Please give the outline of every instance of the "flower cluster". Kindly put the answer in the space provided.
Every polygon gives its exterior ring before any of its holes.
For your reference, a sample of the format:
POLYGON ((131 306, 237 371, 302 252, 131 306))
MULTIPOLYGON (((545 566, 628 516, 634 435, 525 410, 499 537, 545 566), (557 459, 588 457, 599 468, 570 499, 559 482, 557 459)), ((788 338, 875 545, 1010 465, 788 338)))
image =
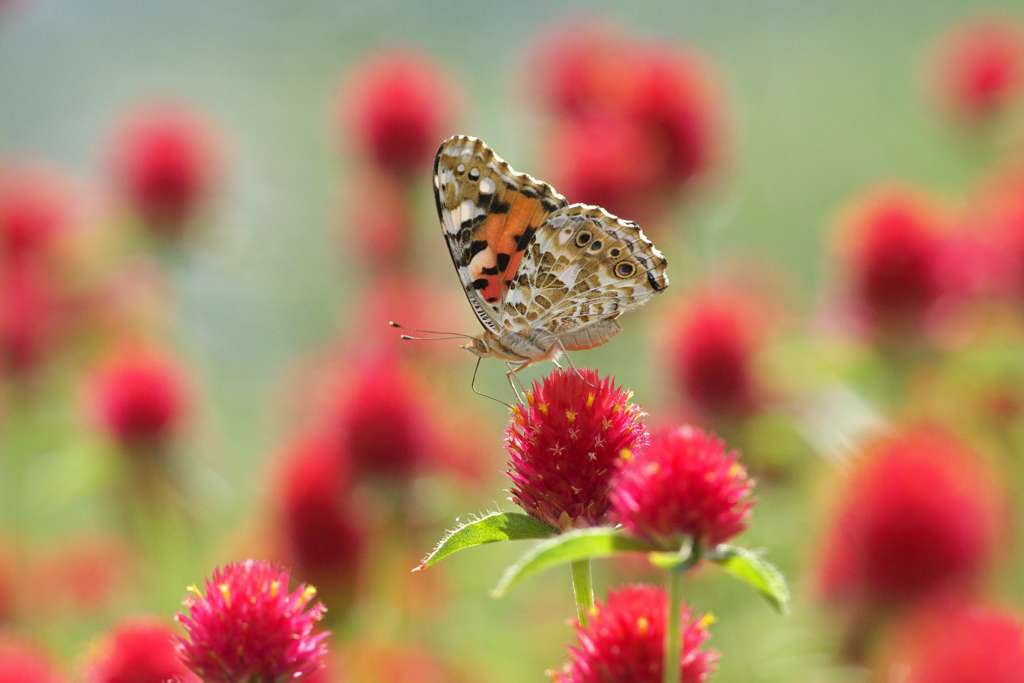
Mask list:
POLYGON ((121 623, 110 633, 94 653, 87 674, 88 683, 127 683, 151 681, 173 681, 177 683, 201 683, 199 679, 190 672, 180 660, 174 644, 174 630, 160 620, 151 618, 135 618, 121 623))
POLYGON ((328 632, 318 632, 317 625, 324 615, 323 605, 313 602, 316 591, 311 586, 301 585, 291 591, 289 572, 264 561, 245 560, 216 569, 206 583, 204 592, 194 587, 177 617, 188 635, 175 641, 181 659, 191 671, 208 683, 235 683, 240 680, 256 680, 262 683, 283 683, 312 673, 323 667, 328 632))
POLYGON ((752 505, 750 497, 752 484, 735 452, 728 452, 720 439, 690 425, 655 432, 649 445, 627 461, 614 478, 610 495, 614 519, 636 536, 650 540, 666 550, 678 550, 686 537, 710 546, 725 542, 745 529, 752 505))
MULTIPOLYGON (((598 603, 586 626, 577 624, 578 645, 570 649, 570 661, 562 671, 551 673, 552 680, 558 683, 601 683, 605 681, 640 683, 661 683, 664 666, 666 620, 668 609, 668 598, 664 591, 654 587, 637 585, 620 588, 609 593, 607 600, 598 603)), ((717 651, 702 649, 708 637, 709 617, 698 619, 692 617, 689 609, 683 606, 681 617, 681 683, 702 683, 714 672, 718 657, 717 651)))
POLYGON ((601 26, 568 27, 555 30, 539 46, 531 73, 542 74, 538 81, 541 101, 558 122, 553 128, 551 151, 552 180, 570 200, 598 204, 617 214, 648 219, 658 218, 671 198, 714 169, 722 155, 722 120, 719 98, 704 60, 687 51, 631 40, 601 26))
POLYGON ((647 438, 641 410, 632 402, 630 393, 616 386, 611 378, 601 378, 592 370, 556 370, 528 391, 526 403, 517 406, 505 432, 513 500, 531 515, 555 528, 563 529, 600 524, 605 520, 610 506, 609 493, 610 479, 623 453, 643 445, 647 438))

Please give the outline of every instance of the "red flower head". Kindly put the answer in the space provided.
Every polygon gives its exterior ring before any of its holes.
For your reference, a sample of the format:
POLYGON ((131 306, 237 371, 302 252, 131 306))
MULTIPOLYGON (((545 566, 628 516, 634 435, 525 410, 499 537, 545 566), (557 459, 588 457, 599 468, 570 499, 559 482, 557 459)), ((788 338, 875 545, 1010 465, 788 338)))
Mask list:
POLYGON ((280 523, 291 564, 296 568, 296 574, 317 584, 332 610, 345 608, 351 599, 365 558, 365 541, 364 526, 352 506, 345 502, 350 475, 346 470, 347 462, 338 457, 337 449, 323 436, 313 435, 295 441, 284 453, 283 470, 280 477, 279 504, 280 523))
POLYGON ((36 260, 52 254, 62 233, 69 228, 73 219, 68 191, 61 179, 51 172, 26 167, 22 168, 13 168, 0 172, 0 262, 10 267, 26 259, 36 260))
POLYGON ((608 496, 610 479, 624 451, 643 445, 647 439, 642 410, 631 401, 632 394, 616 386, 611 378, 601 379, 594 370, 556 370, 541 382, 535 382, 525 404, 516 405, 506 431, 505 443, 510 459, 508 473, 513 482, 512 499, 529 514, 559 530, 604 523, 610 504, 608 496))
POLYGON ((636 57, 637 63, 627 109, 629 117, 650 131, 655 145, 665 155, 661 165, 663 179, 672 188, 710 171, 721 155, 721 114, 708 69, 695 55, 667 48, 654 47, 641 50, 636 57))
POLYGON ((211 196, 219 179, 220 161, 216 146, 216 136, 211 126, 195 112, 176 105, 152 105, 136 111, 121 126, 116 135, 112 153, 112 172, 117 188, 127 202, 153 232, 162 237, 179 237, 187 225, 211 196))
POLYGON ((388 354, 360 363, 332 414, 333 422, 331 427, 339 437, 341 457, 350 457, 357 475, 367 474, 384 478, 404 480, 426 469, 433 459, 436 433, 427 405, 428 400, 425 392, 388 354))
POLYGON ((957 26, 943 37, 937 49, 932 67, 932 77, 938 99, 953 116, 968 123, 986 119, 1007 109, 1014 99, 1020 96, 1024 78, 1024 37, 1017 23, 1003 19, 974 21, 957 26))
POLYGON ((57 301, 49 278, 38 268, 25 264, 0 273, 0 369, 20 377, 31 372, 42 362, 53 339, 58 319, 57 301))
MULTIPOLYGON (((454 89, 439 68, 422 55, 391 53, 378 56, 360 66, 345 91, 341 104, 343 118, 353 129, 351 133, 363 153, 384 171, 399 174, 413 172, 430 162, 454 115, 454 89)), ((343 130, 342 138, 347 142, 351 134, 343 130)))
POLYGON ((943 604, 925 610, 898 629, 891 643, 891 652, 884 662, 878 683, 1017 683, 1024 668, 1024 626, 1012 615, 978 605, 959 603, 943 604))
POLYGON ((632 72, 630 57, 632 46, 608 28, 599 24, 574 21, 549 32, 535 48, 536 59, 527 69, 539 87, 539 95, 549 110, 558 115, 583 116, 604 112, 621 107, 632 72))
POLYGON ((760 389, 757 385, 755 362, 761 344, 759 323, 748 301, 733 295, 705 294, 692 301, 670 332, 669 347, 677 387, 690 404, 705 415, 729 417, 744 416, 755 410, 760 400, 760 389))
POLYGON ((235 683, 242 680, 264 683, 285 683, 322 669, 327 651, 327 632, 316 632, 316 626, 326 611, 320 603, 310 605, 316 592, 311 586, 301 585, 289 593, 289 572, 264 561, 246 560, 217 569, 206 583, 205 594, 195 587, 185 601, 185 610, 176 616, 187 632, 187 638, 176 638, 176 646, 182 659, 191 671, 208 683, 235 683))
MULTIPOLYGON (((660 683, 663 678, 665 633, 668 603, 667 594, 660 588, 636 585, 610 592, 605 603, 598 602, 587 626, 576 625, 579 644, 570 649, 570 661, 561 672, 550 674, 556 683, 660 683)), ((707 619, 693 620, 689 609, 683 604, 681 618, 681 683, 702 683, 713 671, 719 658, 716 651, 700 649, 708 638, 707 619)))
POLYGON ((659 153, 654 140, 647 130, 622 116, 596 115, 568 119, 555 131, 551 147, 552 179, 571 201, 597 204, 618 215, 630 218, 651 218, 659 176, 659 153))
POLYGON ((872 443, 862 455, 847 478, 825 543, 819 575, 822 593, 828 598, 875 606, 907 604, 941 591, 969 588, 976 583, 993 559, 1000 536, 1001 496, 975 455, 950 436, 934 429, 928 430, 912 430, 872 443))
POLYGON ((692 426, 656 431, 649 445, 624 464, 613 480, 611 494, 613 518, 622 523, 632 534, 649 539, 666 549, 678 549, 687 536, 711 546, 727 541, 745 529, 752 505, 750 496, 753 485, 734 452, 727 452, 721 440, 692 426))
POLYGON ((931 199, 912 190, 897 187, 875 189, 863 197, 846 214, 843 221, 844 236, 848 241, 847 266, 854 303, 867 322, 876 332, 907 331, 926 321, 942 298, 943 217, 931 199))
POLYGON ((192 675, 181 661, 175 648, 173 629, 158 619, 138 618, 124 621, 114 629, 96 651, 88 668, 87 679, 88 683, 165 683, 169 681, 176 683, 200 683, 199 679, 192 675))
POLYGON ((110 358, 96 370, 92 379, 90 408, 99 426, 111 439, 125 447, 166 444, 179 430, 187 412, 189 399, 185 380, 180 370, 166 358, 152 351, 135 348, 123 350, 110 358))
POLYGON ((62 679, 57 674, 47 658, 33 648, 21 642, 4 637, 0 637, 0 683, 59 683, 62 679))

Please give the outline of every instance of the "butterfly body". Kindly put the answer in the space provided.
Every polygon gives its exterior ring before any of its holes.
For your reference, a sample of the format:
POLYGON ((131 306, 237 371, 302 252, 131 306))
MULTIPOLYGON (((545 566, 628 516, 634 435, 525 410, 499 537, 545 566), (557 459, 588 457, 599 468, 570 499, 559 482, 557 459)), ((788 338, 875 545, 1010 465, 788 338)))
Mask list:
POLYGON ((435 158, 434 181, 436 204, 445 240, 467 297, 485 331, 465 347, 477 356, 497 358, 521 367, 543 360, 555 360, 562 351, 586 349, 601 345, 621 330, 616 319, 623 313, 641 305, 668 286, 667 261, 634 222, 619 219, 598 206, 568 203, 551 185, 514 170, 478 138, 456 136, 443 142, 435 158))

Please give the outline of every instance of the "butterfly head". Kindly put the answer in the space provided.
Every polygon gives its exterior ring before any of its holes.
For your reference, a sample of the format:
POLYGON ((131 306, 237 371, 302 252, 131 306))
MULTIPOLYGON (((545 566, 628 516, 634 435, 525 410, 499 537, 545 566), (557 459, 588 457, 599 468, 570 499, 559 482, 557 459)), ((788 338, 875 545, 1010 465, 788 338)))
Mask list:
POLYGON ((481 358, 491 356, 492 352, 491 348, 485 337, 480 336, 478 337, 474 337, 461 346, 461 348, 465 349, 474 355, 481 358))

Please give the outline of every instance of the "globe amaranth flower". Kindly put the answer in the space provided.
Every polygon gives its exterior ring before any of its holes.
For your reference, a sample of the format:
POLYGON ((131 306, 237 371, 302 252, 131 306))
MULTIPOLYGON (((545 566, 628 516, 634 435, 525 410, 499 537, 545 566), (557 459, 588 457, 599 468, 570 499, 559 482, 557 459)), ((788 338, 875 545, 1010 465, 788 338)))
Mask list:
POLYGON ((165 683, 169 681, 176 683, 201 683, 199 679, 188 670, 180 659, 174 645, 174 629, 157 618, 132 618, 124 621, 114 628, 92 654, 91 660, 87 667, 86 680, 90 683, 165 683))
POLYGON ((755 410, 761 398, 761 389, 758 385, 756 363, 761 344, 761 330, 748 301, 734 295, 710 293, 696 296, 677 317, 670 322, 668 351, 676 386, 689 405, 704 415, 712 417, 743 417, 755 410))
POLYGON ((1024 35, 1019 24, 1010 18, 984 18, 972 20, 954 27, 942 37, 934 53, 931 66, 931 78, 937 99, 951 116, 966 123, 983 121, 1005 111, 1020 96, 1024 87, 1024 35))
POLYGON ((416 380, 391 354, 382 353, 363 359, 348 378, 329 408, 324 429, 335 437, 340 457, 350 459, 356 476, 369 476, 388 481, 403 482, 429 468, 433 463, 438 435, 427 392, 416 380))
POLYGON ((735 452, 728 452, 722 440, 691 425, 656 431, 648 446, 636 452, 620 469, 613 480, 610 495, 614 519, 635 535, 652 541, 667 550, 680 548, 686 538, 711 546, 727 541, 745 529, 752 505, 751 492, 753 485, 735 452))
POLYGON ((221 172, 217 136, 212 126, 197 112, 183 105, 167 103, 155 103, 140 107, 124 120, 116 132, 110 155, 111 170, 116 188, 128 206, 140 217, 147 228, 155 235, 166 238, 179 238, 210 198, 219 184, 221 172))
POLYGON ((59 298, 51 278, 41 268, 26 263, 4 270, 0 268, 0 371, 11 376, 25 377, 32 373, 43 364, 53 346, 60 328, 59 298))
MULTIPOLYGON (((570 662, 560 671, 549 674, 555 683, 660 683, 663 679, 668 598, 663 589, 636 584, 610 592, 606 601, 598 601, 586 626, 576 625, 578 644, 570 649, 570 662)), ((708 679, 717 664, 718 652, 702 648, 708 637, 709 617, 694 619, 689 609, 684 604, 681 608, 681 653, 680 666, 682 683, 700 683, 708 679)))
POLYGON ((907 333, 930 321, 943 297, 943 235, 946 219, 935 201, 923 194, 907 187, 889 186, 872 189, 847 209, 840 222, 845 243, 845 267, 853 304, 870 332, 879 337, 894 333, 907 333))
POLYGON ((175 640, 180 657, 189 669, 207 683, 237 683, 241 681, 265 683, 284 683, 315 672, 324 666, 328 633, 316 628, 325 611, 321 603, 313 603, 316 589, 303 584, 290 591, 290 573, 265 561, 248 560, 229 564, 215 570, 202 591, 193 586, 184 603, 185 609, 176 616, 188 635, 175 640))
POLYGON ((819 565, 819 586, 824 598, 866 608, 909 606, 940 592, 969 590, 977 584, 994 560, 1003 529, 1002 495, 976 454, 941 429, 910 428, 868 444, 845 477, 836 510, 829 525, 819 565))
POLYGON ((8 268, 27 259, 35 261, 52 256, 60 239, 73 223, 71 197, 65 182, 55 172, 28 165, 20 165, 0 169, 0 263, 8 268))
POLYGON ((1016 683, 1024 670, 1024 626, 1017 616, 983 605, 960 600, 952 601, 944 600, 935 605, 930 605, 896 628, 888 643, 889 656, 883 657, 876 680, 880 683, 1016 683))
POLYGON ((602 378, 593 370, 559 370, 535 383, 526 396, 526 402, 515 406, 506 430, 505 443, 509 458, 508 474, 512 481, 511 498, 530 515, 558 529, 597 525, 604 522, 610 505, 608 495, 609 483, 623 453, 643 445, 647 437, 642 410, 631 401, 631 393, 616 386, 612 378, 602 378))
POLYGON ((361 152, 381 170, 401 175, 428 165, 454 117, 455 89, 439 68, 424 55, 396 52, 377 55, 359 66, 344 90, 340 102, 340 117, 343 123, 341 138, 347 142, 354 140, 361 152))
POLYGON ((60 683, 63 679, 48 658, 35 648, 23 642, 8 636, 0 635, 0 683, 60 683))
POLYGON ((156 351, 133 346, 120 349, 98 366, 92 377, 88 398, 90 411, 96 423, 115 443, 130 449, 142 446, 160 446, 165 444, 179 432, 187 415, 190 399, 189 391, 182 371, 175 363, 156 351))
POLYGON ((334 612, 341 613, 351 602, 365 562, 366 546, 365 527, 357 508, 350 502, 349 480, 351 475, 328 437, 319 433, 300 437, 286 448, 279 477, 278 500, 279 528, 289 562, 298 576, 317 585, 323 600, 334 612))

